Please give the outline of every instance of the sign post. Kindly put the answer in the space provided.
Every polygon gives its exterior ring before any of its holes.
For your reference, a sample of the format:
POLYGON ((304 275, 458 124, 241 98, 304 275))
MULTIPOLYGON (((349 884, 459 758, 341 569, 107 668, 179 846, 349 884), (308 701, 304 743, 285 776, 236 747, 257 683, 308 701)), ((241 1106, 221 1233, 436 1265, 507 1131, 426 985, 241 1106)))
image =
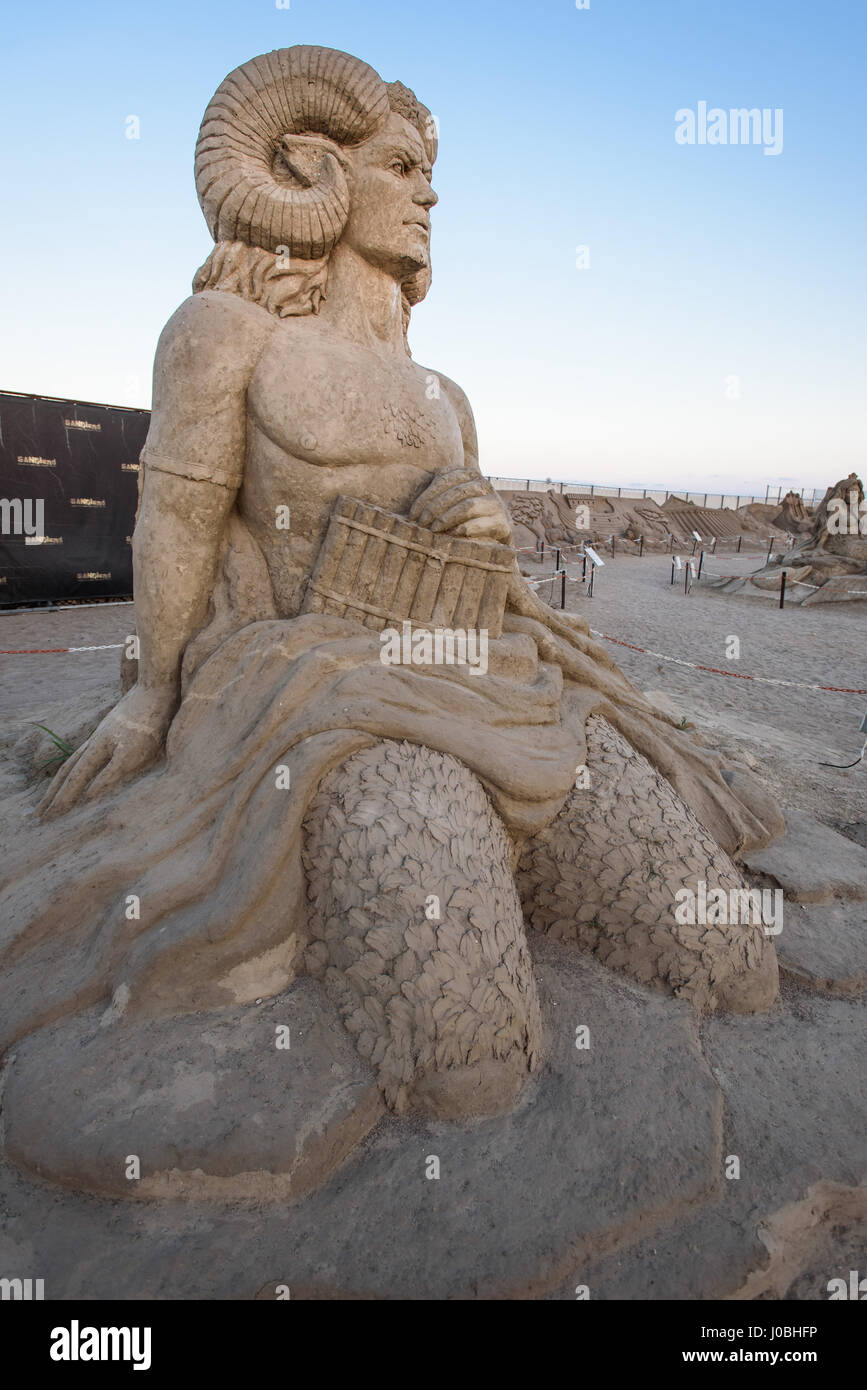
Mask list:
POLYGON ((587 597, 592 597, 593 593, 594 580, 596 569, 604 566, 604 562, 599 556, 593 547, 585 544, 585 554, 591 561, 591 570, 590 581, 587 592, 587 597))

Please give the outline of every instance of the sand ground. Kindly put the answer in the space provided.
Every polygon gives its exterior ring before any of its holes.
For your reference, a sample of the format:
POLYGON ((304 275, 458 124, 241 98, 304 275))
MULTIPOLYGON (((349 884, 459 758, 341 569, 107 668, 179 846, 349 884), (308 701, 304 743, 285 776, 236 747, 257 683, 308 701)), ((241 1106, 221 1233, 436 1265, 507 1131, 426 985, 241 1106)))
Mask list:
MULTIPOLYGON (((779 609, 775 602, 724 594, 700 586, 684 596, 682 576, 671 586, 671 560, 663 554, 613 557, 597 575, 592 599, 586 597, 586 584, 567 583, 567 610, 580 613, 599 632, 680 660, 764 678, 867 690, 867 603, 779 609), (725 653, 731 636, 740 638, 740 658, 729 661, 725 653)), ((865 738, 858 730, 867 709, 867 694, 844 694, 764 684, 698 671, 608 643, 604 644, 637 688, 664 698, 664 707, 679 718, 684 716, 708 742, 726 752, 754 758, 768 786, 783 804, 803 809, 840 830, 867 821, 867 761, 847 772, 823 767, 820 762, 850 763, 857 758, 865 738)), ((707 561, 712 572, 742 575, 761 567, 763 556, 726 554, 707 561)), ((555 605, 560 606, 560 580, 536 589, 547 600, 553 588, 555 605)), ((569 573, 580 577, 581 565, 569 565, 569 573)))

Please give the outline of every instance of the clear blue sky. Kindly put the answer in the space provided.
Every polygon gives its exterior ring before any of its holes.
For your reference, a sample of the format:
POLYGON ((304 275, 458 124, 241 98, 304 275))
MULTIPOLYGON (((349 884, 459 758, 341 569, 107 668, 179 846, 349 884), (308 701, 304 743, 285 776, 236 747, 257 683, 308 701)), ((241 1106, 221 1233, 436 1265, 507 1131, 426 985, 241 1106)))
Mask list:
POLYGON ((161 326, 185 294, 211 243, 195 197, 191 163, 198 124, 211 93, 230 69, 260 52, 305 41, 346 49, 414 89, 440 120, 432 295, 414 313, 411 341, 416 359, 455 378, 471 396, 487 473, 763 492, 767 482, 820 487, 865 463, 865 128, 867 124, 867 6, 863 0, 595 0, 583 11, 571 0, 297 0, 284 10, 271 0, 153 0, 138 4, 86 0, 77 5, 7 7, 2 61, 3 305, 0 388, 149 406, 152 355, 161 326), (776 157, 755 146, 678 145, 674 113, 702 102, 721 107, 783 108, 783 151, 776 157), (124 138, 128 115, 141 119, 141 140, 124 138), (578 245, 589 247, 590 268, 576 269, 578 245))

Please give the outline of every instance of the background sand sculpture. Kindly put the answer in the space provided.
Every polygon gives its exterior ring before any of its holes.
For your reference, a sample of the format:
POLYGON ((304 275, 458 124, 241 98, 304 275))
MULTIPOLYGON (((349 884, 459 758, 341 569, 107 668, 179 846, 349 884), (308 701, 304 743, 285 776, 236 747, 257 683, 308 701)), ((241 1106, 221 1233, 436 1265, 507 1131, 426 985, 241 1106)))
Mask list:
MULTIPOLYGON (((160 341, 135 543, 137 619, 141 650, 136 681, 59 775, 9 872, 4 895, 4 1045, 28 1034, 28 1074, 58 1074, 81 1011, 103 1007, 95 1036, 170 1056, 190 1015, 278 996, 306 972, 322 981, 389 1105, 451 1119, 509 1108, 541 1055, 538 1002, 521 913, 636 979, 707 1009, 767 1009, 778 991, 775 949, 758 924, 680 933, 672 930, 670 892, 701 879, 743 883, 730 856, 769 843, 779 816, 749 772, 724 779, 720 760, 639 695, 581 621, 550 612, 511 569, 483 677, 454 666, 382 665, 378 627, 410 615, 386 566, 417 566, 417 589, 431 581, 428 622, 434 621, 439 546, 473 540, 458 603, 498 564, 512 531, 502 505, 479 472, 472 414, 460 388, 413 362, 405 342, 410 309, 429 287, 430 170, 437 150, 429 113, 402 84, 385 85, 366 63, 333 51, 300 46, 254 59, 225 79, 204 116, 197 154, 197 188, 217 245, 160 341), (346 496, 363 508, 326 587, 337 611, 307 612, 310 581, 334 514, 346 496), (655 845, 661 882, 650 892, 640 867, 655 845), (361 625, 343 612, 359 601, 374 624, 361 625), (429 533, 422 546, 400 533, 407 522, 429 533), (355 583, 371 542, 382 555, 355 583), (590 796, 575 786, 578 769, 588 770, 590 796)), ((7 1109, 7 1149, 20 1163, 96 1185, 87 1160, 63 1167, 77 1141, 47 1163, 34 1157, 36 1086, 19 1084, 7 1109)), ((196 1165, 222 1178, 267 1166, 255 1126, 246 1126, 249 1148, 226 1165, 219 1134, 196 1165)), ((110 1057, 96 1050, 86 1084, 97 1099, 113 1084, 110 1057)))
MULTIPOLYGON (((568 546, 580 547, 585 541, 597 547, 615 544, 620 553, 642 553, 692 547, 696 530, 708 545, 714 540, 732 542, 742 536, 747 542, 775 540, 782 545, 786 543, 785 510, 759 505, 759 516, 754 504, 737 509, 700 507, 672 496, 661 507, 654 498, 634 499, 549 489, 545 492, 503 490, 499 495, 512 520, 515 545, 523 552, 535 551, 541 541, 549 548, 568 546)), ((532 555, 522 554, 522 562, 532 562, 532 555)))
POLYGON ((801 496, 793 491, 789 491, 782 500, 779 511, 775 516, 773 524, 791 534, 795 535, 809 531, 812 526, 812 510, 806 507, 801 496))
POLYGON ((805 605, 847 602, 859 603, 867 600, 867 510, 864 505, 864 489, 860 479, 853 473, 827 489, 825 496, 811 517, 795 515, 793 519, 800 534, 794 544, 774 554, 769 563, 746 579, 727 577, 714 579, 714 586, 729 592, 740 591, 749 595, 774 599, 779 595, 782 571, 786 573, 786 602, 805 605))

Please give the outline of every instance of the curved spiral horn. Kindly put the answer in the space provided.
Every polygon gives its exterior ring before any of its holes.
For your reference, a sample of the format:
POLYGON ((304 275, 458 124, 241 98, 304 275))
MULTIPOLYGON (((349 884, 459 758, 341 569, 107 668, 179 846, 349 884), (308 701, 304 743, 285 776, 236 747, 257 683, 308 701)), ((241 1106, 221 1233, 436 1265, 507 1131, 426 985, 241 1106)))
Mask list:
POLYGON ((271 251, 287 246, 291 255, 312 260, 329 254, 342 232, 349 212, 349 195, 340 159, 340 145, 356 145, 373 135, 389 116, 389 94, 385 85, 371 66, 348 54, 327 48, 300 45, 254 58, 233 71, 219 86, 205 113, 196 145, 195 174, 199 201, 214 240, 236 240, 271 251))

